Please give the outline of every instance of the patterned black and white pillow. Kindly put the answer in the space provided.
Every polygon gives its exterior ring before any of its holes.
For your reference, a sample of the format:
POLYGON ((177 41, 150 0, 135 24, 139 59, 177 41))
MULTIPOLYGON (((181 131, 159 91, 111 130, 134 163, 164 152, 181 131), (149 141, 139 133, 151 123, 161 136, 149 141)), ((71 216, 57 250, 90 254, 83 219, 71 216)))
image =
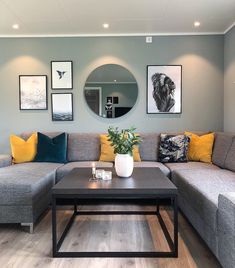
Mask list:
POLYGON ((160 137, 159 157, 159 161, 164 163, 171 162, 187 162, 187 155, 190 139, 188 136, 184 135, 175 135, 161 134, 160 137))

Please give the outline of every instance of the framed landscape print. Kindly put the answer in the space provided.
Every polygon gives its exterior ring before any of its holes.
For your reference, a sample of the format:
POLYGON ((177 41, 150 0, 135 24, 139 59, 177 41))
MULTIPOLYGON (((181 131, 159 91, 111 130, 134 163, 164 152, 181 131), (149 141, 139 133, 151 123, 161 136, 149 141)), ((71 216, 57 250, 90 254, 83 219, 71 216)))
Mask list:
POLYGON ((19 105, 20 110, 46 110, 48 109, 47 88, 47 76, 45 75, 20 75, 19 78, 19 105))
POLYGON ((73 87, 73 68, 72 61, 52 61, 51 64, 51 88, 54 89, 72 89, 73 87))
POLYGON ((182 113, 182 65, 148 65, 147 68, 147 114, 159 114, 161 113, 166 114, 178 114, 182 113))
POLYGON ((52 116, 52 121, 73 121, 73 94, 71 93, 52 93, 51 96, 52 116))

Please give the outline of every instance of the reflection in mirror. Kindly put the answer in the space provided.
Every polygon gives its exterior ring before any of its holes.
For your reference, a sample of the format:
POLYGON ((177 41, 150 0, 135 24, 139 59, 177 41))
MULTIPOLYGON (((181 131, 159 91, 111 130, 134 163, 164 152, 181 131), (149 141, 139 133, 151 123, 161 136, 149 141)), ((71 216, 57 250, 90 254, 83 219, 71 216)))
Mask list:
POLYGON ((133 75, 125 68, 119 65, 115 64, 107 64, 99 67, 94 70, 88 77, 85 84, 84 91, 85 98, 87 103, 91 110, 101 117, 112 118, 116 118, 121 116, 129 112, 134 105, 137 99, 138 93, 138 88, 137 83, 133 75))

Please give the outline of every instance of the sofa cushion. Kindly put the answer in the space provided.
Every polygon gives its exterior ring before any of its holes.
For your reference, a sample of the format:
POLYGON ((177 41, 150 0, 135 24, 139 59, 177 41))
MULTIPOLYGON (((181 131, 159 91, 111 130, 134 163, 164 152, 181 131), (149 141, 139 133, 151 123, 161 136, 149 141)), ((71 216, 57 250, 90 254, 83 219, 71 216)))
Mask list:
POLYGON ((199 169, 201 170, 206 169, 219 170, 220 168, 213 164, 207 163, 205 163, 199 162, 190 161, 186 163, 165 163, 165 165, 169 168, 171 172, 177 170, 184 170, 199 169))
POLYGON ((171 175, 170 174, 170 170, 163 164, 159 162, 151 161, 144 161, 140 162, 136 162, 134 163, 134 167, 155 167, 160 168, 163 173, 167 176, 171 175))
POLYGON ((225 162, 225 168, 235 172, 235 137, 234 137, 230 148, 226 157, 225 162))
POLYGON ((47 162, 62 163, 66 163, 67 161, 67 135, 66 133, 62 133, 57 136, 53 138, 48 137, 48 136, 38 132, 38 136, 37 153, 35 157, 34 162, 47 162))
MULTIPOLYGON (((56 182, 60 181, 63 177, 69 173, 73 168, 87 168, 92 167, 92 161, 80 161, 78 162, 71 162, 64 165, 58 168, 56 172, 56 182)), ((113 163, 109 162, 95 161, 96 168, 111 168, 113 167, 113 163)))
MULTIPOLYGON (((114 162, 115 160, 114 147, 110 144, 113 142, 109 141, 109 138, 107 134, 101 134, 100 136, 101 152, 100 156, 99 161, 103 161, 114 162)), ((134 146, 132 151, 133 155, 134 162, 135 161, 141 161, 141 159, 139 153, 139 148, 138 146, 134 146)), ((138 135, 137 133, 136 136, 138 135)))
POLYGON ((188 160, 195 161, 199 161, 207 163, 211 163, 212 161, 212 153, 214 141, 214 133, 211 133, 200 136, 190 132, 185 132, 185 135, 187 135, 191 138, 190 139, 188 154, 188 160))
POLYGON ((76 161, 98 161, 100 154, 100 141, 99 134, 95 133, 69 133, 68 136, 68 153, 67 158, 69 162, 76 161))
POLYGON ((141 144, 139 145, 140 157, 142 161, 158 161, 158 153, 160 138, 160 134, 158 133, 141 133, 140 136, 142 140, 141 144))
POLYGON ((225 160, 227 156, 229 150, 232 144, 233 139, 234 135, 225 133, 216 133, 215 138, 214 146, 213 150, 212 159, 213 164, 214 164, 222 168, 226 167, 225 166, 225 160))
POLYGON ((13 163, 17 163, 30 162, 34 160, 37 150, 37 133, 33 133, 27 140, 22 139, 22 138, 15 135, 10 135, 10 142, 11 150, 13 161, 13 163))
POLYGON ((159 152, 158 156, 159 162, 165 163, 172 162, 187 162, 187 157, 188 147, 190 140, 189 136, 183 135, 175 135, 161 134, 160 137, 160 141, 159 152))
POLYGON ((17 164, 6 167, 0 169, 0 205, 32 205, 32 203, 50 190, 54 184, 55 180, 55 170, 62 164, 52 163, 39 163, 32 162, 28 163, 17 164))
POLYGON ((218 170, 206 169, 198 170, 200 169, 194 170, 175 170, 172 174, 172 180, 178 188, 179 193, 184 199, 188 201, 188 204, 198 212, 198 213, 213 230, 217 231, 217 220, 218 198, 219 194, 231 191, 235 191, 235 174, 231 171, 219 169, 218 170))

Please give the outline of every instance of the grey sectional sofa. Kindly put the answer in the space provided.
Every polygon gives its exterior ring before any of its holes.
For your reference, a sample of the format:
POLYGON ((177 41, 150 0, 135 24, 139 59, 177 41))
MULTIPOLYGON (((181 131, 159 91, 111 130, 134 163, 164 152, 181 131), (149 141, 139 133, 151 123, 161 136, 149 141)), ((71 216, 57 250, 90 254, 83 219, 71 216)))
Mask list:
MULTIPOLYGON (((235 134, 220 133, 216 133, 215 143, 214 143, 212 164, 196 162, 163 164, 158 162, 159 133, 154 133, 144 134, 141 134, 143 141, 140 147, 140 154, 142 161, 134 163, 136 167, 159 167, 176 184, 179 190, 179 206, 181 210, 204 240, 223 266, 227 268, 235 267, 235 134)), ((68 136, 68 153, 67 157, 69 162, 67 164, 45 163, 28 163, 12 165, 10 156, 0 156, 0 223, 18 223, 29 225, 32 232, 33 224, 41 213, 47 209, 50 201, 50 193, 52 186, 60 180, 66 174, 75 167, 91 167, 91 161, 96 161, 96 166, 105 168, 112 167, 113 163, 98 161, 100 152, 100 145, 99 134, 92 134, 70 133, 68 136)), ((25 133, 21 136, 25 138, 29 137, 30 133, 25 133)), ((59 133, 45 133, 52 137, 59 133)))

